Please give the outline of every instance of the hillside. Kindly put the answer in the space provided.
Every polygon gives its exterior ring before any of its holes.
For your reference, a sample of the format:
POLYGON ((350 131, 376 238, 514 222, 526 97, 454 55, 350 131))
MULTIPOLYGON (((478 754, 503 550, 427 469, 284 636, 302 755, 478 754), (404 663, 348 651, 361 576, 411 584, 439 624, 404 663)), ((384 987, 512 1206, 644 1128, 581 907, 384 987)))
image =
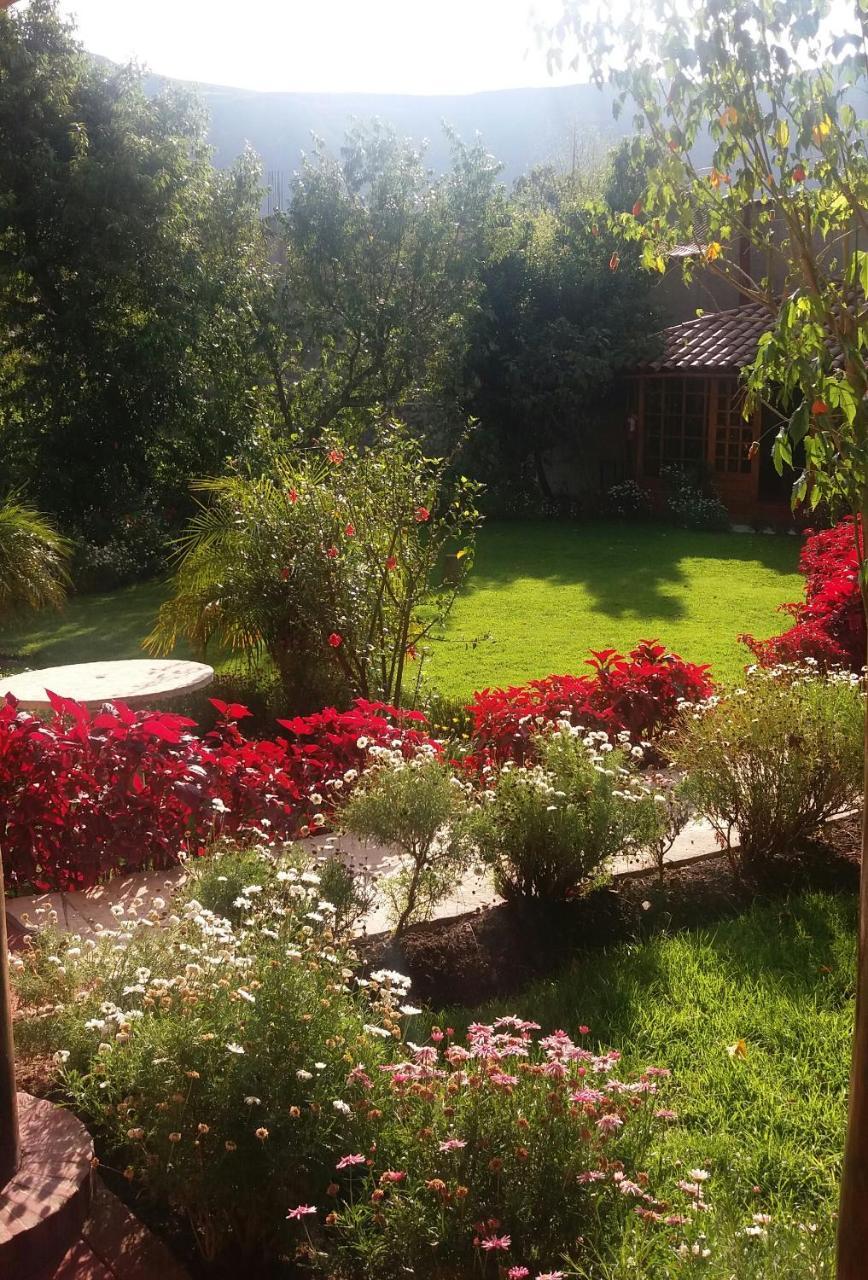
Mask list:
MULTIPOLYGON (((597 152, 625 134, 629 121, 613 121, 609 96, 589 85, 502 90, 464 95, 427 96, 360 94, 258 92, 215 85, 193 84, 209 110, 216 165, 228 166, 248 142, 261 157, 266 174, 277 173, 285 185, 305 150, 310 150, 314 133, 331 148, 338 147, 351 120, 378 117, 393 124, 402 135, 429 142, 428 157, 433 169, 444 167, 449 153, 442 124, 450 124, 465 141, 480 135, 488 150, 504 164, 503 180, 509 183, 536 164, 548 162, 568 163, 575 146, 579 153, 597 152)), ((147 89, 155 93, 171 82, 160 76, 148 76, 147 89)))

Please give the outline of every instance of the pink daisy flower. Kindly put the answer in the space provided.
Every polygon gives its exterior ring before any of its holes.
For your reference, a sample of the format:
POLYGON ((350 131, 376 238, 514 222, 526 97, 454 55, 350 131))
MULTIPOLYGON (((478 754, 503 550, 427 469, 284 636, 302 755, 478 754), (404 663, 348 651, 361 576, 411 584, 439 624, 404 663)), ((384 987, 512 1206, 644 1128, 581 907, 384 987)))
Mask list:
POLYGON ((357 1154, 348 1154, 340 1158, 336 1165, 336 1170, 341 1170, 350 1167, 366 1163, 366 1159, 364 1155, 356 1153, 357 1154))
POLYGON ((315 1206, 301 1204, 289 1211, 287 1215, 288 1220, 294 1219, 298 1220, 306 1216, 315 1214, 317 1210, 315 1206))
POLYGON ((493 1234, 482 1239, 481 1244, 481 1248, 486 1251, 508 1251, 511 1245, 511 1237, 508 1235, 499 1236, 493 1234))

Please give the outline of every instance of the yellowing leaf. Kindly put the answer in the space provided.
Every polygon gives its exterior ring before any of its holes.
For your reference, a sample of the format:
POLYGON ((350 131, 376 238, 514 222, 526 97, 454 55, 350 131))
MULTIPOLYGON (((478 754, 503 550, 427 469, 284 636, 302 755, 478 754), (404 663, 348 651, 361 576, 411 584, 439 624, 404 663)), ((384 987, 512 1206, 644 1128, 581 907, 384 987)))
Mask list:
POLYGON ((727 1051, 730 1057, 735 1058, 746 1059, 747 1055, 747 1047, 745 1039, 739 1039, 735 1044, 728 1046, 727 1051))
POLYGON ((737 124, 738 120, 738 112, 733 106, 727 106, 719 118, 719 124, 725 128, 731 125, 737 124))
POLYGON ((832 125, 829 118, 825 117, 812 131, 812 136, 814 141, 817 145, 821 145, 824 140, 830 135, 832 125))
POLYGON ((775 127, 774 134, 775 140, 782 149, 788 145, 790 133, 788 123, 784 120, 779 120, 775 127))
POLYGON ((705 255, 706 261, 713 261, 720 257, 722 252, 722 247, 718 241, 712 241, 705 247, 705 255))

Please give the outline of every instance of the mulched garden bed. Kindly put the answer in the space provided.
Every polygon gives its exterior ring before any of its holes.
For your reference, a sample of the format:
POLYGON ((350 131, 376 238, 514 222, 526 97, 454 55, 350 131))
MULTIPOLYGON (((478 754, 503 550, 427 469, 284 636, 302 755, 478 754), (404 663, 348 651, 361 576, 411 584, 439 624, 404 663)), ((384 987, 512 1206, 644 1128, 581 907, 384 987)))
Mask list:
POLYGON ((475 1004, 513 994, 533 980, 561 969, 578 952, 647 936, 652 933, 706 925, 742 911, 756 901, 770 900, 808 889, 853 892, 859 887, 860 827, 858 818, 847 818, 828 825, 821 838, 798 850, 793 857, 778 860, 761 879, 737 876, 725 854, 668 870, 662 889, 656 871, 626 876, 574 902, 546 909, 532 905, 521 909, 500 905, 411 927, 397 944, 383 934, 361 941, 359 951, 366 968, 390 967, 412 977, 414 999, 427 1002, 435 1008, 475 1004))

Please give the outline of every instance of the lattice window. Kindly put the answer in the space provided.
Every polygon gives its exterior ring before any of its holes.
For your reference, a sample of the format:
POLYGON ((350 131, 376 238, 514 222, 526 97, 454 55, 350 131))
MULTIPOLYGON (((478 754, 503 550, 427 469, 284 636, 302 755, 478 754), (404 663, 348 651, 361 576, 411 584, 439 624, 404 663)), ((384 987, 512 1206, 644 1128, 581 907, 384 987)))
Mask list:
POLYGON ((696 467, 706 461, 707 451, 708 381, 703 378, 655 377, 646 380, 644 390, 644 469, 647 476, 659 476, 662 468, 673 465, 696 467))
POLYGON ((749 453, 753 437, 753 425, 742 417, 744 398, 744 389, 736 379, 718 379, 714 426, 714 466, 716 472, 749 474, 753 465, 749 453))

